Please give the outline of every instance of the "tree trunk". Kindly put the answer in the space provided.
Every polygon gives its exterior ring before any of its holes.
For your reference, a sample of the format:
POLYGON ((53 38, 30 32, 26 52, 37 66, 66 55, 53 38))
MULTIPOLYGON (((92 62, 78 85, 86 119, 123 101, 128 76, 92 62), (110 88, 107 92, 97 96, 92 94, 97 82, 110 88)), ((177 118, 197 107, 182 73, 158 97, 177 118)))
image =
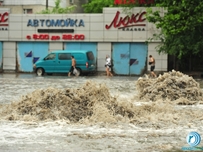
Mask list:
POLYGON ((48 0, 46 0, 46 10, 48 10, 48 0))
POLYGON ((193 71, 192 70, 192 55, 190 53, 189 62, 189 72, 193 71))
POLYGON ((173 69, 176 70, 176 58, 177 57, 173 56, 173 69))

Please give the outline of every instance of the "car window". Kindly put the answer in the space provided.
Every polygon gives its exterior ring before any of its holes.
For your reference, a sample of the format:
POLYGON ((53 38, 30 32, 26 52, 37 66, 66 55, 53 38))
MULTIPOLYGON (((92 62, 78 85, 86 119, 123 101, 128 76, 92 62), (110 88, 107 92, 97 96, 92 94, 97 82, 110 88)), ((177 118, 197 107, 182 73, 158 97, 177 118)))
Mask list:
POLYGON ((94 60, 94 54, 91 52, 87 52, 87 56, 88 60, 94 60))
POLYGON ((59 60, 71 60, 71 54, 69 53, 59 53, 59 57, 58 55, 59 60))
POLYGON ((49 54, 46 58, 45 56, 45 60, 54 60, 56 55, 54 54, 49 54))
POLYGON ((85 58, 85 54, 81 53, 75 53, 73 54, 75 59, 78 60, 84 60, 85 58))

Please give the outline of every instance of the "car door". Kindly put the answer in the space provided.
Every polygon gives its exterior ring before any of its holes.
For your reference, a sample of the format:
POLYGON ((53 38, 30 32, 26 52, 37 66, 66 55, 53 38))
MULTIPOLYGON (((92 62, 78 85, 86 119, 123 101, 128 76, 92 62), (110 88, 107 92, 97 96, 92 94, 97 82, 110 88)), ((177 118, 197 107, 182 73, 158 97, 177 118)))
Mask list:
POLYGON ((56 54, 54 53, 52 53, 48 55, 44 58, 43 67, 44 68, 46 73, 54 73, 55 72, 56 60, 56 54))
POLYGON ((72 54, 74 57, 76 61, 76 67, 81 69, 82 70, 86 70, 86 61, 87 63, 86 58, 84 53, 72 53, 72 54))
POLYGON ((56 69, 57 72, 62 73, 66 73, 70 70, 71 66, 71 54, 69 53, 58 53, 58 59, 56 69))

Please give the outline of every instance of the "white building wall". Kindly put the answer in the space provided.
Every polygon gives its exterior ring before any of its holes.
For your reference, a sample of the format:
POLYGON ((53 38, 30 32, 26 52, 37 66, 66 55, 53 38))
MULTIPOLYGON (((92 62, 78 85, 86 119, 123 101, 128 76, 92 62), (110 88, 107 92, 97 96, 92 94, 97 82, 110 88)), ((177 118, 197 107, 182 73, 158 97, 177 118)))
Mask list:
POLYGON ((15 70, 16 68, 16 49, 17 51, 16 46, 16 42, 3 42, 3 70, 15 70))
POLYGON ((109 43, 105 43, 99 42, 97 45, 98 52, 97 59, 97 71, 105 71, 105 65, 104 67, 105 63, 106 55, 112 56, 111 55, 111 43, 107 42, 109 43))
MULTIPOLYGON (((28 42, 42 42, 42 41, 50 43, 49 48, 49 52, 56 50, 63 50, 63 43, 70 42, 98 42, 98 52, 97 59, 98 71, 104 71, 105 58, 106 54, 111 55, 112 46, 112 42, 116 43, 119 42, 127 42, 131 43, 140 42, 144 42, 153 36, 153 34, 160 31, 156 29, 155 25, 146 21, 142 22, 146 24, 145 31, 123 31, 113 27, 113 25, 108 31, 105 27, 106 25, 110 25, 113 20, 115 16, 117 11, 121 12, 119 17, 125 18, 127 12, 123 12, 122 8, 104 8, 103 14, 54 14, 50 15, 38 14, 9 14, 8 21, 9 26, 7 31, 0 31, 0 41, 13 42, 21 41, 28 42), (72 35, 79 34, 85 34, 85 40, 63 40, 61 36, 65 33, 48 33, 50 37, 53 35, 57 35, 61 37, 61 39, 56 41, 50 40, 34 40, 33 37, 30 41, 25 37, 28 35, 32 36, 34 34, 44 34, 42 33, 38 33, 37 29, 74 29, 74 33, 67 33, 72 35), (83 20, 85 26, 60 27, 60 26, 53 27, 41 26, 41 24, 37 27, 27 26, 28 22, 31 18, 32 22, 35 19, 39 21, 40 19, 47 20, 70 19, 78 21, 83 20)), ((159 43, 152 42, 148 44, 148 55, 150 54, 154 56, 156 60, 156 66, 155 71, 167 71, 167 55, 159 55, 156 51, 155 47, 159 43)), ((14 68, 15 66, 14 60, 8 60, 8 55, 7 53, 4 60, 6 64, 3 66, 5 69, 14 68)), ((134 14, 138 13, 145 8, 137 8, 132 10, 134 14)), ((6 11, 10 12, 10 9, 0 9, 0 14, 6 11)), ((13 59, 12 54, 9 58, 13 59)), ((4 52, 9 49, 5 48, 4 52)), ((15 48, 15 46, 12 47, 15 48)))
MULTIPOLYGON (((109 30, 105 28, 106 25, 110 25, 114 18, 118 9, 121 13, 119 17, 124 17, 127 15, 121 9, 117 8, 105 8, 103 14, 53 14, 49 15, 41 14, 20 14, 22 15, 14 14, 9 14, 9 40, 27 41, 26 36, 36 34, 42 34, 37 32, 37 29, 74 29, 74 33, 69 34, 85 34, 85 39, 81 42, 145 42, 149 38, 151 38, 153 34, 159 32, 153 24, 146 21, 142 22, 146 24, 145 31, 123 31, 112 26, 109 30), (40 19, 47 20, 64 20, 69 19, 74 20, 78 20, 77 23, 78 25, 80 20, 84 20, 84 27, 82 26, 62 27, 58 26, 52 27, 43 26, 39 23, 38 27, 27 26, 29 20, 33 21, 35 19, 39 21, 40 19)), ((63 33, 49 33, 50 36, 55 35, 62 37, 63 33)), ((137 9, 136 7, 135 14, 140 12, 138 7, 137 9)), ((46 41, 48 40, 33 40, 36 41, 46 41)), ((65 41, 62 39, 58 40, 59 41, 65 41)), ((53 40, 49 39, 50 43, 53 40)))
POLYGON ((90 17, 89 28, 90 26, 90 35, 89 40, 92 41, 103 42, 104 40, 104 32, 103 34, 104 28, 104 23, 103 14, 91 14, 90 17))
POLYGON ((53 43, 49 43, 49 52, 51 52, 57 50, 63 50, 63 43, 61 42, 51 42, 53 43))

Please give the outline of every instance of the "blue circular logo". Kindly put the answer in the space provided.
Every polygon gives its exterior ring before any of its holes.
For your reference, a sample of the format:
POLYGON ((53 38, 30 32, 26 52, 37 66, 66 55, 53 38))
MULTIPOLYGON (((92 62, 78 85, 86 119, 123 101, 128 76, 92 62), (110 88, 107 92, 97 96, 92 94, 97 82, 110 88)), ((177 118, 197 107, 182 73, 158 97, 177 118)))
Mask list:
POLYGON ((188 144, 192 147, 193 147, 197 146, 200 142, 201 140, 201 136, 196 132, 190 132, 187 136, 186 140, 188 144))

